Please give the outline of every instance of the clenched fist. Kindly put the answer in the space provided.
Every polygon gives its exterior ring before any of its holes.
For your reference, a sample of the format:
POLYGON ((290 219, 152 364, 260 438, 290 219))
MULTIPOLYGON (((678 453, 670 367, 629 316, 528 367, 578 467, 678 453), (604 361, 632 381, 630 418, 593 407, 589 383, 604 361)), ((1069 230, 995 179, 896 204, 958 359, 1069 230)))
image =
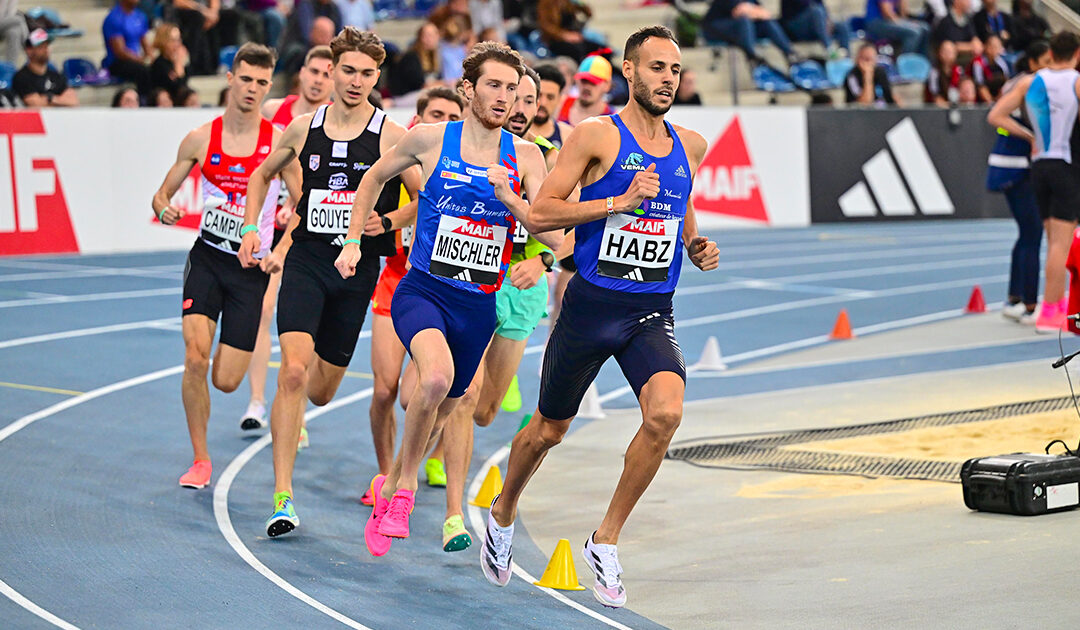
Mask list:
POLYGON ((355 273, 356 267, 361 258, 361 252, 359 246, 354 243, 348 243, 342 249, 334 264, 340 275, 346 279, 352 277, 355 273))
POLYGON ((703 236, 695 236, 687 249, 691 260, 695 266, 704 271, 708 271, 718 268, 719 260, 719 251, 716 243, 703 236))
POLYGON ((174 207, 170 205, 165 207, 159 215, 159 221, 165 225, 173 225, 185 216, 185 212, 183 209, 174 207))
POLYGON ((249 232, 243 236, 238 254, 241 265, 245 268, 251 268, 260 264, 259 260, 255 258, 255 254, 261 250, 261 241, 257 230, 249 232))
POLYGON ((507 199, 510 199, 517 196, 510 185, 510 178, 508 169, 503 166, 493 164, 488 167, 487 172, 487 177, 488 181, 493 187, 497 198, 505 203, 507 199))
POLYGON ((652 199, 659 195, 660 189, 660 181, 659 176, 655 171, 655 163, 651 163, 644 171, 637 172, 626 192, 617 199, 616 208, 617 212, 628 212, 640 208, 645 199, 652 199))

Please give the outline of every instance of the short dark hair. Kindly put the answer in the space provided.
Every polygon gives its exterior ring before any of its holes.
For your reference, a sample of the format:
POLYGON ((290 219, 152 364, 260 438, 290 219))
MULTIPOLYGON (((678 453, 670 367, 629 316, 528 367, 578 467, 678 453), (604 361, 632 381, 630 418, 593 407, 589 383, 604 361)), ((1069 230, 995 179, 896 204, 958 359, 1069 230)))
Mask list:
POLYGON ((1074 33, 1066 31, 1062 31, 1052 36, 1049 42, 1052 58, 1056 61, 1060 62, 1069 61, 1080 47, 1080 36, 1074 33))
POLYGON ((654 25, 639 29, 630 35, 625 44, 623 58, 637 63, 638 50, 648 38, 654 37, 667 39, 678 45, 678 41, 672 31, 667 27, 660 25, 654 25))
POLYGON ((554 64, 543 64, 536 67, 535 69, 541 81, 548 81, 556 83, 558 85, 560 92, 566 88, 566 79, 564 74, 554 64))
POLYGON ((525 71, 525 65, 521 56, 507 45, 499 42, 486 41, 478 43, 474 46, 464 61, 462 78, 475 86, 480 77, 481 67, 485 61, 493 60, 513 68, 517 72, 519 80, 525 71))
POLYGON ((304 67, 313 59, 324 59, 333 62, 334 58, 333 53, 330 47, 325 45, 319 45, 321 46, 316 46, 310 49, 307 53, 304 60, 304 67))
POLYGON ((418 99, 416 106, 416 111, 418 116, 422 116, 433 99, 443 99, 456 103, 464 112, 465 106, 464 101, 455 89, 443 86, 437 86, 424 91, 418 99))
POLYGON ((539 97, 540 77, 536 70, 528 66, 525 66, 525 73, 522 78, 526 76, 530 78, 533 81, 536 93, 534 96, 539 97))
POLYGON ((361 30, 353 26, 347 26, 337 34, 330 43, 332 54, 332 61, 336 65, 345 52, 361 52, 372 58, 377 64, 381 66, 386 56, 385 48, 381 40, 374 32, 361 30))
POLYGON ((241 62, 256 67, 273 69, 277 61, 277 57, 274 50, 263 45, 251 42, 248 42, 241 46, 237 51, 233 60, 232 69, 234 72, 238 69, 241 62))

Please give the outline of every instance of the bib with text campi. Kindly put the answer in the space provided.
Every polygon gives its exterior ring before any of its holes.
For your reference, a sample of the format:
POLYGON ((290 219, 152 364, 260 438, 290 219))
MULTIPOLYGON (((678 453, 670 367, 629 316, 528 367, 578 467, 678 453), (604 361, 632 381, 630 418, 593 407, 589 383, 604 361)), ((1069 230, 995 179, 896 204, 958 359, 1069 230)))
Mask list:
POLYGON ((680 237, 679 219, 656 219, 619 214, 607 218, 603 233, 598 258, 597 270, 600 275, 640 282, 662 282, 667 279, 670 266, 677 252, 677 242, 680 237))
POLYGON ((475 221, 466 216, 457 217, 441 215, 431 255, 430 272, 435 275, 477 284, 495 284, 498 280, 506 239, 506 226, 488 224, 485 220, 475 221))
POLYGON ((356 191, 342 190, 313 189, 309 192, 306 227, 309 232, 321 234, 337 234, 342 241, 348 231, 352 207, 356 191))
POLYGON ((221 240, 226 249, 238 251, 242 240, 240 232, 244 222, 245 206, 243 197, 238 204, 217 196, 208 196, 204 202, 201 230, 214 236, 221 240))

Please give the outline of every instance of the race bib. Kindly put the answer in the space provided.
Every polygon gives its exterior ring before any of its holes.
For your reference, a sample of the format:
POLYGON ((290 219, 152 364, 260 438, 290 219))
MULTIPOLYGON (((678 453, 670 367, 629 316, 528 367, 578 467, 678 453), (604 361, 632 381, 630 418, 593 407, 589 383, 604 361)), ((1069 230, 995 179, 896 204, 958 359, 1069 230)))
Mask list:
POLYGON ((467 217, 456 217, 441 215, 432 251, 429 269, 431 274, 481 285, 494 285, 498 280, 506 239, 507 227, 499 225, 491 225, 484 221, 474 221, 467 217))
POLYGON ((200 229, 202 238, 208 243, 226 251, 238 251, 242 240, 240 232, 244 222, 245 205, 237 205, 219 197, 208 197, 205 201, 200 229))
POLYGON ((519 255, 524 254, 529 235, 525 229, 521 221, 516 221, 516 227, 512 241, 513 246, 512 253, 515 255, 519 255))
POLYGON ((309 192, 306 225, 307 230, 312 233, 319 234, 344 236, 348 230, 355 191, 314 189, 309 192))
POLYGON ((600 275, 639 282, 664 282, 668 277, 668 272, 677 251, 677 242, 680 237, 679 219, 652 219, 623 214, 619 214, 607 219, 601 241, 597 269, 600 275))
POLYGON ((407 248, 411 247, 413 238, 414 228, 413 224, 400 229, 400 246, 403 248, 407 248))

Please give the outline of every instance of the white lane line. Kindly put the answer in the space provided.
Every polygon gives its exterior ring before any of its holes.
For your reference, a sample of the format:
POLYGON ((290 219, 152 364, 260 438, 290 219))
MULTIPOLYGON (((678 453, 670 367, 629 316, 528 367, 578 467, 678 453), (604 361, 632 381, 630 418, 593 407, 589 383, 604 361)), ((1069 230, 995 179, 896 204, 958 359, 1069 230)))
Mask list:
POLYGON ((56 626, 65 630, 79 630, 78 627, 41 608, 9 586, 6 582, 0 580, 0 593, 7 597, 25 609, 46 621, 56 626))
MULTIPOLYGON (((242 541, 235 531, 230 518, 228 504, 230 488, 237 475, 254 456, 272 442, 272 436, 268 433, 253 443, 233 459, 219 478, 214 488, 213 503, 215 516, 219 530, 232 549, 249 565, 277 586, 289 594, 324 614, 349 627, 359 630, 371 630, 367 626, 321 603, 294 586, 261 562, 242 541)), ((334 401, 321 408, 305 412, 305 417, 309 421, 319 416, 354 402, 371 396, 373 387, 361 391, 334 401)))
POLYGON ((178 269, 173 272, 158 272, 134 273, 129 270, 114 270, 92 271, 88 270, 60 271, 47 271, 12 274, 0 274, 0 283, 9 282, 21 282, 63 279, 78 279, 92 277, 117 276, 131 276, 175 280, 179 279, 182 275, 182 271, 178 269))
MULTIPOLYGON (((556 590, 535 585, 537 578, 531 575, 516 563, 512 563, 512 570, 513 574, 539 590, 553 597, 558 601, 579 611, 611 627, 623 630, 631 630, 629 627, 572 600, 556 590)), ((510 450, 508 446, 504 446, 494 453, 481 467, 479 471, 470 484, 467 497, 475 496, 479 490, 487 471, 493 466, 498 466, 509 454, 510 450)), ((468 508, 469 519, 478 543, 482 545, 486 535, 486 523, 483 519, 480 508, 470 504, 468 508)))
POLYGON ((783 243, 796 246, 800 251, 828 249, 832 248, 838 251, 851 251, 851 247, 872 247, 908 245, 927 242, 978 242, 991 243, 997 241, 1005 242, 1015 238, 1014 234, 996 233, 966 235, 962 237, 945 234, 936 234, 907 237, 879 235, 863 237, 859 236, 848 238, 824 238, 790 239, 779 242, 765 240, 752 245, 725 246, 723 242, 718 243, 722 257, 734 255, 761 255, 761 247, 783 243), (841 250, 844 246, 849 249, 841 250))
MULTIPOLYGON (((132 276, 158 278, 168 278, 182 273, 182 265, 165 265, 142 267, 115 267, 94 265, 66 264, 31 261, 14 261, 0 260, 0 266, 4 266, 19 269, 33 269, 65 274, 72 278, 86 276, 132 276)), ((0 281, 8 281, 4 279, 11 277, 15 274, 0 274, 0 281)))
POLYGON ((0 349, 65 339, 109 333, 141 328, 159 328, 180 322, 178 317, 166 318, 87 328, 66 331, 19 338, 0 341, 0 349))
POLYGON ((839 262, 846 262, 865 259, 876 260, 887 258, 922 257, 933 254, 946 254, 972 252, 985 253, 986 249, 986 243, 977 244, 918 248, 904 247, 897 249, 883 249, 861 252, 846 252, 800 256, 791 256, 729 262, 721 262, 718 269, 723 270, 774 267, 798 264, 809 264, 839 262))
POLYGON ((11 300, 0 302, 0 308, 7 308, 67 303, 87 302, 160 296, 181 294, 181 287, 98 293, 72 296, 64 295, 52 297, 11 300))

